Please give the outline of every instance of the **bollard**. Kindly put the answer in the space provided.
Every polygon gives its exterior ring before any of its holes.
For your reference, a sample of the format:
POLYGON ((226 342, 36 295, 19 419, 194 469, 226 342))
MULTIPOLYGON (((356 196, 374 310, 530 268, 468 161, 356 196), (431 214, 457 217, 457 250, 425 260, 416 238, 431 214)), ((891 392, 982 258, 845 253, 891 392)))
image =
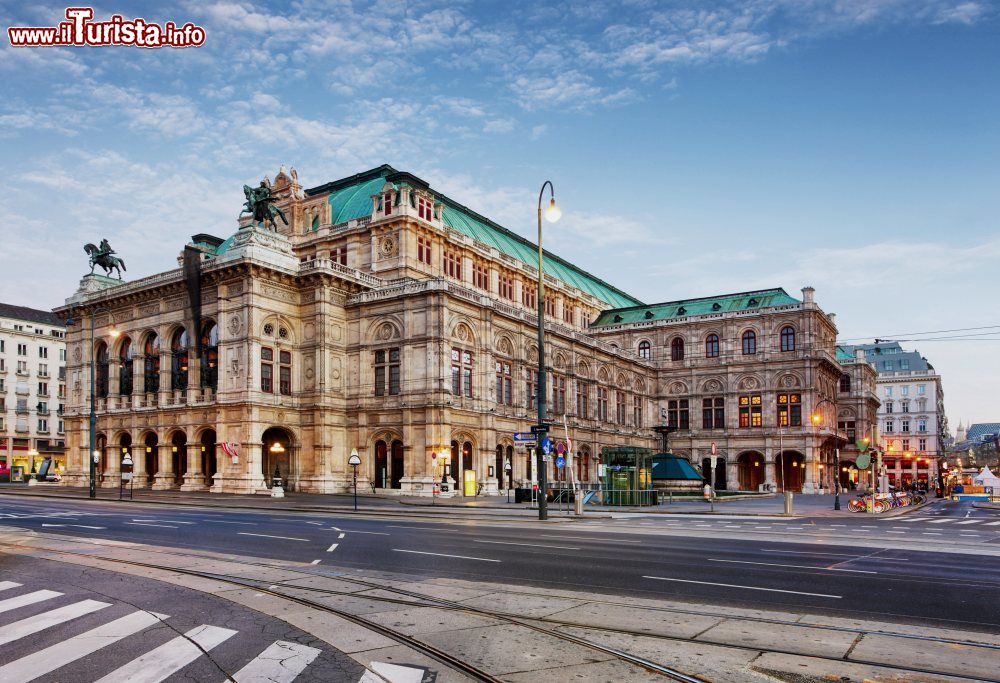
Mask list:
POLYGON ((786 491, 784 494, 784 515, 792 515, 793 505, 793 493, 786 491))
POLYGON ((577 492, 578 494, 574 496, 574 514, 578 516, 583 515, 583 496, 579 494, 583 492, 577 492))

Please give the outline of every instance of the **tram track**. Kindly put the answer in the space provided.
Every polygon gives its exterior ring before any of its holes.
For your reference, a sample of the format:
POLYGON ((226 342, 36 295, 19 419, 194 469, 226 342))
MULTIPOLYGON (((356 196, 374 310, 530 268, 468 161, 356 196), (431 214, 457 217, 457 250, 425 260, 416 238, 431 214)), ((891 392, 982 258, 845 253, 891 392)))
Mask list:
MULTIPOLYGON (((703 638, 698 639, 583 623, 550 617, 525 617, 507 612, 474 607, 442 598, 360 579, 341 572, 327 573, 304 567, 289 568, 285 565, 239 560, 242 565, 292 572, 300 577, 277 582, 93 554, 43 548, 4 541, 4 545, 30 550, 81 557, 210 579, 253 590, 338 616, 416 650, 438 662, 475 680, 499 681, 495 676, 418 639, 344 610, 304 597, 300 593, 337 597, 362 597, 369 600, 410 607, 426 607, 469 614, 501 621, 602 653, 672 680, 694 683, 704 683, 704 679, 616 648, 556 629, 570 628, 628 637, 652 639, 680 643, 694 643, 761 653, 808 657, 843 664, 867 665, 893 671, 948 676, 956 679, 1000 683, 1000 678, 990 678, 854 658, 847 659, 759 645, 743 645, 703 638), (375 596, 351 591, 288 584, 300 578, 325 578, 350 583, 365 589, 393 593, 400 597, 375 596), (292 595, 287 591, 298 591, 300 595, 292 595)), ((663 607, 641 607, 665 613, 736 620, 770 625, 793 626, 865 636, 886 636, 959 646, 1000 650, 1000 645, 977 641, 911 634, 894 631, 814 624, 701 610, 663 607)), ((205 555, 143 548, 143 552, 206 559, 205 555)), ((595 603, 618 607, 636 607, 636 605, 612 600, 590 600, 595 603)), ((531 597, 533 593, 506 590, 500 592, 531 597)))

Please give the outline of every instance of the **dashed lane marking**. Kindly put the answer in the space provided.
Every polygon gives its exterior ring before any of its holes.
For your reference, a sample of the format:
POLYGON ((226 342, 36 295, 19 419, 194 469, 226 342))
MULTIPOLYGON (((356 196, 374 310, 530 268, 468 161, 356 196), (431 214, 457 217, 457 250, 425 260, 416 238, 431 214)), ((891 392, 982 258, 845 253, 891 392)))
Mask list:
POLYGON ((261 534, 246 532, 237 532, 237 535, 271 538, 275 539, 286 540, 298 541, 303 542, 310 542, 310 539, 299 538, 293 537, 289 537, 265 534, 261 534))
POLYGON ((652 576, 644 576, 641 578, 656 580, 697 584, 725 587, 748 590, 775 592, 800 595, 838 599, 843 597, 839 595, 825 594, 759 587, 740 585, 721 583, 652 576))
POLYGON ((739 564, 770 566, 793 568, 810 569, 824 571, 834 571, 854 573, 877 574, 878 572, 866 570, 842 569, 838 568, 815 566, 760 562, 750 561, 729 560, 725 559, 708 558, 709 561, 739 564))
POLYGON ((489 558, 483 558, 439 553, 435 553, 423 551, 400 549, 391 549, 395 552, 400 552, 414 554, 426 555, 452 558, 479 561, 485 561, 490 562, 499 563, 502 561, 489 558))

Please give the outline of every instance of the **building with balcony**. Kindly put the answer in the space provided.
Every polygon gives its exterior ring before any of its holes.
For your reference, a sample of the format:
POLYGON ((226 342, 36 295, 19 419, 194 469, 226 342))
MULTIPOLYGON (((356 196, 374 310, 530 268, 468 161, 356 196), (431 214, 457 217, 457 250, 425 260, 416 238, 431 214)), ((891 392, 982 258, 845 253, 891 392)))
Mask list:
POLYGON ((944 409, 944 395, 941 377, 930 362, 917 351, 905 351, 898 342, 881 342, 873 344, 844 347, 851 352, 861 352, 877 372, 877 393, 881 402, 877 415, 880 444, 884 451, 883 462, 890 485, 902 487, 921 482, 926 485, 933 485, 938 479, 939 462, 945 454, 945 439, 948 433, 948 424, 944 409))
POLYGON ((65 469, 62 409, 65 387, 63 379, 65 366, 65 328, 61 319, 52 312, 0 303, 0 462, 7 466, 22 467, 25 474, 36 470, 42 459, 52 458, 55 472, 65 469))
MULTIPOLYGON (((302 189, 294 170, 267 181, 289 223, 272 232, 244 217, 230 236, 194 235, 171 271, 127 283, 91 274, 57 312, 74 323, 69 329, 68 400, 69 483, 85 483, 91 364, 93 360, 101 485, 116 486, 122 453, 133 454, 136 486, 242 493, 264 491, 276 472, 293 491, 337 492, 349 489, 353 475, 346 461, 353 448, 363 457, 358 480, 378 492, 429 495, 442 478, 462 494, 489 494, 533 480, 531 458, 512 438, 534 424, 537 387, 537 246, 441 193, 413 175, 384 166, 310 189, 302 189)), ((800 301, 777 289, 646 306, 634 297, 548 252, 545 261, 546 382, 553 437, 574 443, 574 473, 556 470, 552 479, 597 482, 600 452, 607 446, 658 446, 653 428, 662 417, 677 425, 674 446, 699 464, 714 440, 724 451, 722 486, 758 489, 762 483, 811 492, 830 485, 832 450, 847 439, 838 425, 838 384, 845 370, 837 356, 834 319, 821 311, 808 287, 800 301)))

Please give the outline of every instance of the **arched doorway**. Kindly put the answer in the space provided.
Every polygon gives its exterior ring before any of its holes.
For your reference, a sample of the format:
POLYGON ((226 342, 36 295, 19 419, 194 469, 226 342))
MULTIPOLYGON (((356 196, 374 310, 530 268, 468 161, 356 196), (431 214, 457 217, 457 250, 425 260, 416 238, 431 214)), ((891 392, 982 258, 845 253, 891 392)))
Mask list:
POLYGON ((218 470, 218 464, 216 452, 216 434, 214 429, 205 429, 202 433, 200 439, 202 463, 202 471, 206 479, 207 484, 210 486, 214 483, 214 477, 218 470))
POLYGON ((456 439, 451 442, 451 476, 456 482, 456 489, 460 494, 465 495, 465 470, 473 470, 473 458, 472 460, 473 447, 471 441, 466 441, 460 444, 456 439))
POLYGON ((143 436, 144 452, 144 459, 145 471, 148 478, 147 482, 150 487, 158 473, 158 438, 155 432, 148 432, 143 436))
POLYGON ((753 451, 740 454, 737 460, 737 465, 739 485, 739 489, 745 491, 758 491, 760 486, 764 483, 765 479, 764 458, 762 454, 753 451))
MULTIPOLYGON (((726 469, 726 459, 720 455, 717 459, 715 470, 715 490, 727 490, 726 469)), ((711 460, 708 456, 702 459, 702 475, 705 483, 711 483, 711 460)))
POLYGON ((171 458, 173 469, 174 484, 180 486, 183 482, 183 476, 187 469, 188 462, 187 457, 187 443, 186 434, 182 431, 175 431, 171 437, 171 458))
POLYGON ((859 471, 854 460, 847 460, 840 463, 841 469, 840 474, 840 483, 842 490, 848 491, 856 489, 859 479, 859 471))
POLYGON ((288 490, 293 490, 293 477, 292 464, 294 460, 292 456, 293 443, 291 435, 286 429, 279 427, 271 427, 264 432, 262 439, 262 474, 269 487, 275 477, 280 477, 284 488, 288 490))
POLYGON ((776 470, 776 481, 780 491, 801 492, 805 478, 805 457, 797 451, 784 451, 779 453, 775 464, 776 470))
POLYGON ((495 474, 497 481, 497 486, 498 490, 503 490, 505 482, 504 459, 504 445, 497 445, 494 467, 495 474))
POLYGON ((401 489, 401 480, 404 475, 405 460, 404 457, 404 448, 402 442, 398 440, 394 440, 391 445, 390 462, 390 487, 394 489, 401 489))
POLYGON ((211 320, 203 322, 201 335, 199 340, 202 365, 201 370, 201 387, 217 390, 219 329, 217 324, 211 320))
POLYGON ((375 444, 374 469, 374 480, 376 488, 382 489, 387 488, 389 462, 388 461, 388 447, 386 442, 382 440, 378 440, 375 444))
POLYGON ((98 433, 95 437, 95 449, 99 454, 99 462, 95 465, 96 473, 96 478, 99 483, 103 482, 107 471, 108 456, 107 451, 107 439, 106 435, 102 433, 98 433))

